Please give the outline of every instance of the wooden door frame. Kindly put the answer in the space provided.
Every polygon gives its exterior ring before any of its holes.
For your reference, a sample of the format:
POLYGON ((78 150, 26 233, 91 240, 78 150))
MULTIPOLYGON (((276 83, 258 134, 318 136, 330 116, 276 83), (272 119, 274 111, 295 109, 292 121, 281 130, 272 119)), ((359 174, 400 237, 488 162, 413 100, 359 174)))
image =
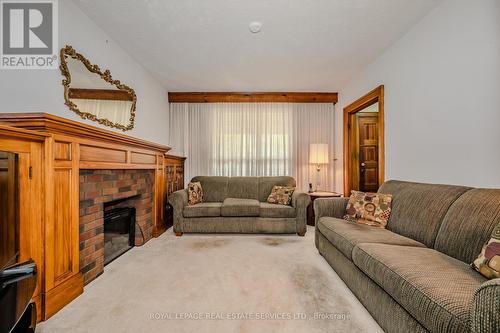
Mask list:
POLYGON ((353 128, 352 123, 353 115, 369 106, 378 102, 378 122, 379 126, 378 135, 378 159, 379 163, 378 168, 378 181, 380 186, 384 182, 385 160, 385 135, 384 112, 384 85, 381 85, 376 88, 347 106, 343 110, 343 123, 344 149, 343 153, 344 163, 344 196, 349 196, 352 188, 351 183, 352 176, 351 175, 350 146, 350 129, 353 128))

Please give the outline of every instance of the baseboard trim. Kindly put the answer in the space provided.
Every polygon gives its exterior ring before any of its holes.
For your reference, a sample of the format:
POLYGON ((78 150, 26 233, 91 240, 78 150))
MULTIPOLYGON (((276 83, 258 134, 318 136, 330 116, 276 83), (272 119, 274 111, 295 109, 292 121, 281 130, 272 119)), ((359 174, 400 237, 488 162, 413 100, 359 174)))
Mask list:
POLYGON ((79 272, 70 278, 46 293, 44 293, 45 311, 43 315, 43 319, 46 320, 55 314, 81 294, 83 293, 83 287, 84 283, 83 279, 83 275, 79 272))

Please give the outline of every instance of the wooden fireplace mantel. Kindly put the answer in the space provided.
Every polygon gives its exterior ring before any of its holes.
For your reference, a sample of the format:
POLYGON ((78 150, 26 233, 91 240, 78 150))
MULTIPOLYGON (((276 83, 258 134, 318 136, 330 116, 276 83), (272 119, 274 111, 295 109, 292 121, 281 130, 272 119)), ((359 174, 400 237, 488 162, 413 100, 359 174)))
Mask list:
POLYGON ((164 153, 168 152, 171 148, 167 146, 144 140, 123 134, 89 125, 79 122, 60 117, 46 113, 0 113, 0 121, 11 126, 56 134, 75 136, 82 139, 98 140, 103 142, 115 144, 126 145, 138 148, 142 148, 164 153))
POLYGON ((0 115, 0 121, 11 126, 53 134, 52 153, 56 166, 66 165, 73 161, 80 169, 155 169, 162 166, 164 156, 171 148, 167 146, 158 144, 119 133, 99 128, 45 113, 5 113, 0 115))
POLYGON ((33 181, 26 171, 22 175, 26 186, 38 200, 29 202, 30 209, 36 216, 31 217, 29 225, 40 229, 29 227, 21 229, 30 245, 26 247, 34 258, 39 268, 39 279, 37 288, 38 316, 43 320, 50 317, 83 292, 83 279, 80 270, 79 235, 80 213, 80 170, 89 169, 145 169, 154 170, 153 236, 157 237, 167 229, 164 213, 165 200, 169 182, 177 181, 176 186, 183 186, 183 176, 172 177, 172 162, 179 163, 178 170, 182 171, 184 159, 166 155, 170 147, 44 113, 0 113, 0 136, 1 150, 9 150, 25 154, 32 153, 32 158, 25 157, 26 168, 33 177, 33 181), (39 148, 26 141, 38 139, 39 148), (11 136, 15 136, 15 139, 8 138, 7 132, 11 136), (40 184, 34 185, 34 179, 40 184))

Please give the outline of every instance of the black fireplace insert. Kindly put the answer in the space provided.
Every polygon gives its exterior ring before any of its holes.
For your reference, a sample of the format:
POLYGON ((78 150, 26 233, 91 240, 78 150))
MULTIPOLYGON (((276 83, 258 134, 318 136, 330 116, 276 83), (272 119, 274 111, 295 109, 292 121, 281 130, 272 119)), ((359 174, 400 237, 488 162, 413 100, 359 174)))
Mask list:
POLYGON ((132 248, 135 244, 135 208, 127 207, 122 208, 116 208, 105 210, 104 215, 104 265, 106 265, 132 248))

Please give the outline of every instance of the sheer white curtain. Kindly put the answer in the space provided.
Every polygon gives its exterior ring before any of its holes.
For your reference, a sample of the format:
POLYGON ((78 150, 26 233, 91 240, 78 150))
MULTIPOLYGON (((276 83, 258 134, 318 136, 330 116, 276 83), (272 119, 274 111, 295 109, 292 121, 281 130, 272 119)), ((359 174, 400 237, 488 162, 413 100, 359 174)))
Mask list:
POLYGON ((297 180, 298 185, 301 189, 305 190, 310 182, 315 185, 317 178, 316 166, 309 164, 309 154, 310 144, 315 143, 324 143, 328 144, 329 154, 329 164, 321 166, 319 176, 320 190, 335 191, 335 164, 334 160, 337 158, 335 150, 335 108, 334 104, 321 103, 321 104, 306 103, 300 104, 294 104, 296 126, 294 164, 296 168, 293 175, 297 180))
POLYGON ((98 118, 111 120, 111 122, 120 124, 124 126, 128 125, 130 121, 132 102, 130 101, 102 100, 86 99, 71 99, 77 105, 78 109, 82 112, 89 113, 94 115, 98 118))
POLYGON ((330 163, 321 169, 321 182, 323 189, 333 190, 334 184, 334 109, 334 104, 296 103, 170 103, 170 143, 173 148, 172 153, 187 156, 185 170, 187 183, 193 176, 200 175, 248 176, 267 176, 288 175, 296 177, 298 187, 304 190, 308 188, 308 183, 316 181, 316 170, 314 166, 309 165, 309 143, 328 143, 330 151, 330 163))

